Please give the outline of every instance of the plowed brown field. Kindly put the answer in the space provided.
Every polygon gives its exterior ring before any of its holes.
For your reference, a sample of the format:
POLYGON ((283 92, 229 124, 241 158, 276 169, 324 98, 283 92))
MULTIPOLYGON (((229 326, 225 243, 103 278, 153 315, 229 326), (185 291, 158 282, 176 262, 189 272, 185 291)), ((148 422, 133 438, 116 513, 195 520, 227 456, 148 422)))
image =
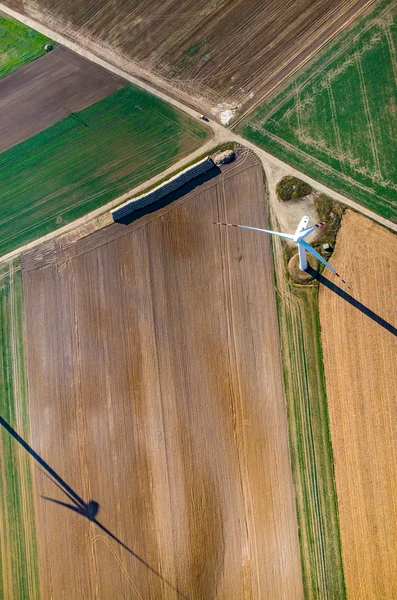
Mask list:
POLYGON ((320 298, 320 310, 328 403, 339 509, 344 571, 348 598, 356 600, 394 600, 397 596, 397 468, 397 432, 396 409, 397 355, 397 236, 357 214, 348 211, 345 215, 331 264, 350 282, 354 298, 341 296, 321 285, 320 298))
POLYGON ((255 233, 216 228, 211 222, 222 218, 267 226, 263 170, 252 154, 243 152, 235 163, 173 203, 126 226, 118 223, 62 249, 55 244, 25 254, 23 275, 27 332, 27 354, 31 424, 31 444, 80 497, 100 502, 98 521, 118 538, 118 542, 97 525, 68 508, 43 498, 48 497, 73 506, 73 497, 68 497, 41 472, 35 469, 36 504, 43 598, 106 599, 174 599, 208 600, 279 599, 298 600, 303 597, 297 529, 280 358, 270 239, 255 233))
POLYGON ((125 82, 109 72, 62 47, 58 45, 53 51, 26 65, 0 81, 0 153, 5 150, 45 129, 71 113, 85 108, 123 86, 125 82))
POLYGON ((277 0, 235 0, 231 3, 224 0, 173 0, 138 2, 127 0, 98 0, 91 2, 76 0, 6 0, 5 4, 83 43, 90 39, 96 44, 96 51, 111 52, 118 63, 124 56, 125 67, 134 70, 131 59, 149 73, 153 73, 172 85, 176 91, 188 92, 196 104, 206 102, 219 108, 237 106, 242 110, 251 106, 266 95, 285 77, 367 4, 368 0, 298 0, 288 2, 277 0))

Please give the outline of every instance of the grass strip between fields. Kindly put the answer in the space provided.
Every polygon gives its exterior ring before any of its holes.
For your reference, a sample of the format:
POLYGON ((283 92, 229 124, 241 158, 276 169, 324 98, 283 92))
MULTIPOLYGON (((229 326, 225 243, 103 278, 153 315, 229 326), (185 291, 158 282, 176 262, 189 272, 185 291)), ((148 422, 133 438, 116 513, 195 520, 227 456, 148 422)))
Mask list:
POLYGON ((148 93, 128 84, 123 88, 78 113, 69 116, 29 139, 0 154, 0 182, 1 194, 0 217, 0 256, 32 240, 47 234, 97 208, 166 169, 201 146, 212 135, 209 128, 166 103, 148 93))
MULTIPOLYGON (((31 473, 29 456, 4 429, 0 427, 0 518, 2 525, 0 548, 0 597, 9 600, 17 600, 24 599, 35 600, 39 598, 39 577, 35 530, 35 523, 31 473)), ((0 275, 0 348, 1 352, 0 375, 0 414, 24 439, 29 440, 29 425, 27 383, 25 369, 23 330, 23 299, 22 276, 18 260, 1 264, 0 275)))
POLYGON ((54 42, 47 37, 19 22, 13 19, 0 16, 0 79, 8 75, 23 65, 34 60, 45 53, 45 46, 48 44, 54 45, 54 42))
POLYGON ((320 329, 317 285, 293 285, 289 283, 282 244, 279 240, 272 238, 274 254, 277 303, 290 440, 292 469, 294 481, 304 587, 306 600, 343 600, 346 596, 342 562, 337 500, 334 481, 333 462, 320 337, 320 329))

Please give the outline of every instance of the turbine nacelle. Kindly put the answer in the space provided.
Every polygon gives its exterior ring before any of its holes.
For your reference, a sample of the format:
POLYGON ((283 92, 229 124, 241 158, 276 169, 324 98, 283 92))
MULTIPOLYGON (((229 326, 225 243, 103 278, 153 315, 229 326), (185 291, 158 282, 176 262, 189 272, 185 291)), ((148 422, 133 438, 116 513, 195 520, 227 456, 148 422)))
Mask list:
POLYGON ((303 216, 297 228, 293 238, 296 243, 300 238, 302 236, 302 232, 306 229, 309 222, 309 217, 307 216, 303 216))

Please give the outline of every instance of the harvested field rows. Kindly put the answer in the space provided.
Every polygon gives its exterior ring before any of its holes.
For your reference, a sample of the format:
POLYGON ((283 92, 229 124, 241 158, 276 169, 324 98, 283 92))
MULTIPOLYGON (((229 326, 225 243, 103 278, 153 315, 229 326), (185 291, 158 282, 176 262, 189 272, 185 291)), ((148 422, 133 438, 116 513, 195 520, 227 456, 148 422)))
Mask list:
POLYGON ((70 0, 61 3, 57 0, 7 0, 5 4, 85 44, 90 38, 102 53, 118 62, 124 59, 124 64, 131 69, 131 59, 145 69, 148 79, 151 72, 159 76, 178 91, 189 92, 193 102, 206 102, 220 109, 234 107, 247 108, 267 94, 285 77, 368 2, 364 0, 302 0, 291 2, 252 0, 236 0, 230 3, 223 0, 183 0, 166 0, 160 4, 156 2, 132 2, 128 0, 97 0, 93 3, 70 0))
POLYGON ((0 183, 2 199, 0 211, 0 255, 5 253, 31 240, 46 234, 96 208, 167 168, 180 158, 187 155, 200 146, 210 135, 209 129, 160 100, 132 86, 127 86, 83 110, 60 121, 33 137, 0 154, 0 183))
POLYGON ((393 600, 397 597, 397 507, 396 500, 397 478, 396 464, 397 448, 396 397, 397 367, 397 279, 397 236, 357 214, 347 211, 342 224, 332 262, 334 267, 346 277, 352 287, 351 295, 340 296, 327 286, 322 286, 320 294, 320 312, 325 371, 340 520, 343 560, 348 598, 352 600, 368 600, 378 598, 393 600))
POLYGON ((299 599, 303 598, 296 519, 281 369, 270 244, 267 237, 218 229, 211 221, 225 218, 267 225, 262 168, 254 157, 246 152, 219 174, 169 205, 126 226, 118 223, 55 252, 56 262, 48 262, 48 254, 33 250, 23 259, 27 328, 27 355, 31 409, 32 444, 79 496, 101 503, 98 519, 124 546, 82 516, 41 496, 68 503, 66 496, 40 473, 35 476, 43 597, 104 598, 188 598, 192 600, 299 599))
POLYGON ((58 45, 54 50, 30 64, 20 68, 15 73, 0 81, 0 153, 43 130, 73 112, 81 110, 113 92, 126 83, 105 70, 58 45))
POLYGON ((0 597, 9 600, 17 600, 24 599, 35 600, 39 598, 39 576, 36 543, 32 483, 29 458, 3 426, 11 425, 26 439, 29 434, 29 426, 27 388, 25 372, 23 329, 23 309, 22 278, 19 264, 15 262, 1 264, 0 271, 0 453, 0 521, 2 525, 0 548, 0 597))
POLYGON ((279 239, 274 238, 274 250, 279 322, 290 438, 291 455, 296 497, 296 502, 299 525, 303 580, 306 600, 316 600, 345 599, 345 591, 340 542, 339 528, 328 418, 327 402, 322 364, 318 307, 318 290, 316 285, 294 285, 289 282, 283 248, 279 239))
POLYGON ((321 182, 353 198, 368 208, 397 223, 397 205, 396 200, 397 182, 395 166, 397 159, 397 77, 396 55, 397 41, 397 4, 388 0, 378 0, 347 29, 321 51, 312 62, 290 79, 287 86, 270 100, 261 104, 239 127, 240 132, 246 137, 321 182))

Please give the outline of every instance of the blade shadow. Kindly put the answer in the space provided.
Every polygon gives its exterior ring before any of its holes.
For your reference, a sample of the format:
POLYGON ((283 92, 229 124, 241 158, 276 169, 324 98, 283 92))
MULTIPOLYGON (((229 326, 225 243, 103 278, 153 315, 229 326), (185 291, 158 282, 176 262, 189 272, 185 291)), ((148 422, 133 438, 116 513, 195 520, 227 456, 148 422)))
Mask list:
POLYGON ((84 501, 44 460, 18 433, 14 430, 4 418, 0 416, 0 425, 26 450, 53 479, 58 483, 61 488, 69 497, 73 498, 73 502, 82 507, 86 504, 84 501))
POLYGON ((79 507, 72 505, 66 503, 49 497, 43 496, 40 497, 43 498, 43 499, 54 503, 65 507, 79 514, 83 514, 83 510, 79 507))
POLYGON ((321 284, 323 285, 358 310, 395 336, 397 336, 397 328, 360 302, 348 293, 333 283, 328 279, 308 265, 306 271, 321 284))
POLYGON ((41 497, 45 500, 61 506, 79 514, 92 522, 124 549, 177 594, 182 600, 189 600, 188 596, 183 593, 141 557, 118 538, 108 529, 96 519, 100 506, 98 502, 92 500, 85 502, 48 464, 11 426, 4 418, 0 416, 0 424, 40 465, 39 469, 69 500, 71 504, 52 498, 44 496, 41 497))

